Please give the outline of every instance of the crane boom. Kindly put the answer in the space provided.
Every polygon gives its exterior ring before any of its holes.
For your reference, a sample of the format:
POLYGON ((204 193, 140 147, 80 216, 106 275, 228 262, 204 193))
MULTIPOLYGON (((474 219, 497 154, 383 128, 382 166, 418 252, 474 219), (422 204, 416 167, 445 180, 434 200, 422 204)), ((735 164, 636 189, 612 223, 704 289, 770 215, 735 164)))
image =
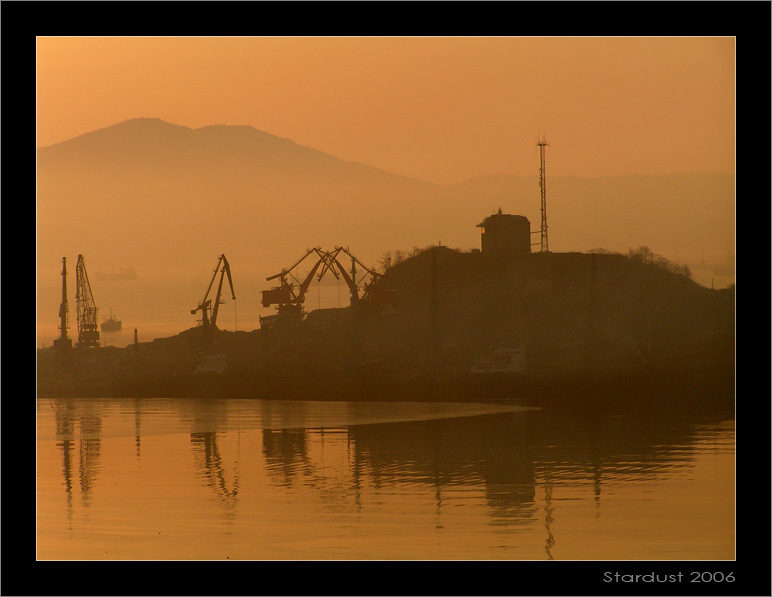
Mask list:
POLYGON ((348 286, 351 292, 351 304, 354 305, 358 303, 359 299, 358 290, 356 285, 345 269, 335 257, 333 260, 337 265, 340 272, 348 286))
POLYGON ((319 267, 323 262, 323 260, 321 257, 316 263, 310 272, 299 287, 299 291, 297 297, 297 302, 303 302, 305 293, 307 290, 315 274, 319 267))
POLYGON ((211 321, 212 325, 216 324, 217 317, 219 306, 221 303, 221 295, 224 277, 227 275, 232 296, 232 300, 236 300, 229 264, 223 253, 221 257, 222 269, 217 294, 215 299, 211 321))
POLYGON ((364 265, 361 261, 352 254, 346 249, 342 247, 336 247, 336 249, 342 250, 348 255, 368 273, 374 278, 378 275, 378 273, 364 265))
POLYGON ((284 269, 279 273, 266 278, 266 282, 279 277, 284 278, 288 274, 298 265, 312 253, 319 249, 319 247, 313 247, 315 248, 308 249, 306 253, 289 268, 288 269, 284 269))
POLYGON ((324 261, 324 266, 318 276, 318 279, 321 280, 328 270, 332 272, 336 279, 339 279, 339 274, 335 270, 334 266, 335 258, 340 251, 340 248, 337 248, 331 252, 317 251, 320 256, 324 261))
POLYGON ((194 314, 201 309, 203 318, 201 323, 205 326, 216 324, 217 315, 221 301, 222 287, 225 276, 227 275, 233 300, 236 300, 229 263, 223 253, 219 258, 217 266, 208 285, 203 299, 195 309, 191 310, 191 314, 194 314), (214 282, 219 272, 220 274, 220 279, 217 292, 214 299, 214 305, 212 308, 212 299, 208 298, 214 282), (212 311, 211 318, 209 315, 210 308, 212 311))

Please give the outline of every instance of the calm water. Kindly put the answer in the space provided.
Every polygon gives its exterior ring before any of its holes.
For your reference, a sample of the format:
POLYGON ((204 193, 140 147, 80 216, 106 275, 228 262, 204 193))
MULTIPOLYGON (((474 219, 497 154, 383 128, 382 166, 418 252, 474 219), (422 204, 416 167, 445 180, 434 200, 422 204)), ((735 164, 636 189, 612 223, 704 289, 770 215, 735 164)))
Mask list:
POLYGON ((256 559, 323 560, 327 559, 718 560, 735 558, 735 421, 705 416, 693 420, 662 413, 593 417, 499 405, 451 404, 251 401, 62 399, 38 401, 37 475, 37 559, 256 559))

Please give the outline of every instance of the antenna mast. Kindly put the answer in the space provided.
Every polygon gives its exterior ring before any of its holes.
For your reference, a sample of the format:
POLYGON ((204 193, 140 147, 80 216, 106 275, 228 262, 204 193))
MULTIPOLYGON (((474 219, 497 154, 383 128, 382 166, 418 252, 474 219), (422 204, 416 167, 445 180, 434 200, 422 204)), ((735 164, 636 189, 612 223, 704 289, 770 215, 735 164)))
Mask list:
POLYGON ((539 181, 541 201, 541 252, 549 252, 548 243, 547 225, 546 204, 546 181, 545 183, 546 173, 545 148, 548 145, 544 136, 536 142, 540 153, 540 170, 539 181))

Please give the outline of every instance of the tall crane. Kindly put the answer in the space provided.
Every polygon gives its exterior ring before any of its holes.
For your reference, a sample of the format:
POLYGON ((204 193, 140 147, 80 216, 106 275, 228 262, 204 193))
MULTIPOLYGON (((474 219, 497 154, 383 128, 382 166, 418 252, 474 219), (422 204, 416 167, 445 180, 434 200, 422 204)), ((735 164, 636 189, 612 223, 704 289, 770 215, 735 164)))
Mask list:
POLYGON ((191 314, 195 314, 200 310, 202 313, 202 326, 208 331, 212 327, 216 326, 219 305, 224 303, 221 297, 224 278, 227 275, 233 300, 236 300, 229 264, 224 254, 220 255, 212 277, 206 290, 204 297, 197 307, 191 310, 191 314), (208 297, 219 271, 220 278, 216 294, 214 299, 208 297))
MULTIPOLYGON (((327 262, 328 254, 319 247, 315 247, 307 250, 305 254, 291 266, 274 275, 267 277, 265 280, 269 281, 280 278, 280 285, 271 289, 262 291, 262 305, 266 307, 276 304, 278 308, 278 317, 285 321, 303 319, 302 305, 305 299, 305 294, 320 265, 327 262), (311 254, 316 254, 318 258, 316 264, 301 283, 291 272, 311 254), (297 290, 294 283, 288 281, 288 276, 292 276, 298 283, 297 290)), ((273 318, 261 318, 269 321, 273 318)))
POLYGON ((60 320, 60 337, 54 340, 53 345, 55 349, 65 351, 72 348, 72 340, 67 336, 68 322, 67 282, 66 281, 67 276, 66 261, 66 257, 61 258, 63 264, 62 275, 62 300, 60 304, 59 314, 60 320))
POLYGON ((79 253, 76 268, 76 297, 78 332, 78 347, 99 347, 99 332, 97 326, 97 308, 95 305, 87 274, 83 255, 79 253))
POLYGON ((337 259, 335 259, 340 271, 348 285, 351 292, 351 305, 357 305, 361 301, 370 301, 374 298, 375 290, 375 283, 380 275, 374 270, 366 266, 345 248, 335 246, 335 252, 336 256, 341 251, 346 253, 352 259, 351 277, 348 276, 346 271, 337 259), (356 278, 357 271, 356 267, 357 263, 364 272, 358 281, 356 278), (360 284, 362 291, 361 297, 359 293, 360 284), (364 281, 368 279, 369 275, 369 280, 363 284, 364 281))
POLYGON ((356 307, 363 301, 372 302, 375 294, 374 283, 379 274, 366 266, 345 248, 336 246, 333 251, 325 251, 318 247, 308 249, 304 255, 291 266, 274 275, 267 277, 267 281, 280 278, 280 285, 269 290, 262 291, 262 303, 264 307, 278 304, 278 312, 276 316, 261 317, 261 322, 269 327, 278 321, 300 321, 303 317, 303 304, 306 292, 315 275, 319 281, 329 270, 337 279, 342 276, 351 293, 351 305, 356 307), (317 262, 301 283, 291 272, 311 254, 316 254, 317 262), (342 252, 351 257, 352 264, 350 273, 341 263, 339 257, 342 252), (357 264, 364 273, 357 281, 357 264), (289 275, 296 280, 297 286, 288 279, 289 275))

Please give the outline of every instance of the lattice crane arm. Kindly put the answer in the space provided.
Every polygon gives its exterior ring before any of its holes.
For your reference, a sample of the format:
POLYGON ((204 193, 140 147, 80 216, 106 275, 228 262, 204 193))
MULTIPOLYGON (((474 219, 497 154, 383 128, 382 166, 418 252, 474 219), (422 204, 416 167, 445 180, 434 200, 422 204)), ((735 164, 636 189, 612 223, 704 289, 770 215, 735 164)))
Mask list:
MULTIPOLYGON (((236 300, 229 264, 223 253, 221 258, 222 269, 218 289, 215 300, 213 310, 211 322, 214 326, 216 323, 219 306, 222 303, 221 298, 223 282, 226 275, 228 279, 233 301, 236 300)), ((218 263, 218 270, 220 266, 218 263)))
POLYGON ((228 279, 233 300, 236 300, 229 263, 223 253, 219 258, 217 264, 202 300, 196 308, 191 310, 191 315, 200 310, 204 313, 204 321, 208 324, 207 311, 211 306, 212 310, 211 324, 215 324, 221 298, 223 282, 226 275, 228 279), (212 300, 208 297, 218 273, 220 273, 220 279, 217 292, 214 301, 214 307, 212 307, 212 300))
POLYGON ((318 247, 313 247, 315 248, 308 249, 306 253, 290 267, 286 269, 283 269, 280 273, 267 277, 266 281, 281 277, 282 279, 288 274, 304 260, 312 253, 318 250, 318 247))

